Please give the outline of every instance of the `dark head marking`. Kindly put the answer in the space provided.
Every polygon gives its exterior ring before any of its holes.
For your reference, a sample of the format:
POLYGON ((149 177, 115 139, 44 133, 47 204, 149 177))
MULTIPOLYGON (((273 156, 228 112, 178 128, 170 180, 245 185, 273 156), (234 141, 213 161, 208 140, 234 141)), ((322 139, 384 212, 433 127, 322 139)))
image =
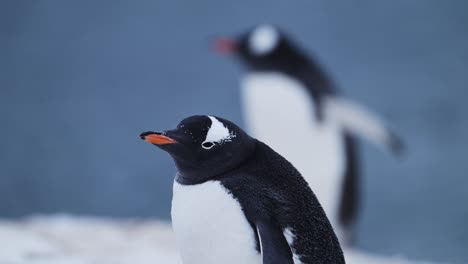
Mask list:
POLYGON ((177 181, 181 183, 192 184, 203 182, 234 168, 248 158, 255 145, 255 140, 249 137, 245 132, 232 122, 215 116, 191 116, 180 122, 176 129, 159 132, 144 132, 139 136, 144 140, 157 146, 171 155, 175 162, 178 170, 177 181))

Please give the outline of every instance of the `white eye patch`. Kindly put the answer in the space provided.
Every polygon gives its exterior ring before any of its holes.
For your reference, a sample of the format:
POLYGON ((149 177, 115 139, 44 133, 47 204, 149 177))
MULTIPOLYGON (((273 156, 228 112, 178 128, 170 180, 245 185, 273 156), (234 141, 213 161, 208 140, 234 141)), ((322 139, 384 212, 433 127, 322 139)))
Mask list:
POLYGON ((237 136, 232 132, 230 132, 226 126, 221 122, 219 120, 212 116, 207 116, 209 117, 211 121, 211 125, 207 133, 206 138, 204 142, 202 142, 202 147, 205 149, 210 149, 216 144, 214 143, 219 143, 228 142, 232 140, 232 138, 235 138, 237 136))
POLYGON ((273 26, 269 25, 261 25, 254 30, 251 34, 248 41, 249 48, 254 54, 259 55, 264 55, 272 51, 278 44, 280 36, 277 30, 273 26))

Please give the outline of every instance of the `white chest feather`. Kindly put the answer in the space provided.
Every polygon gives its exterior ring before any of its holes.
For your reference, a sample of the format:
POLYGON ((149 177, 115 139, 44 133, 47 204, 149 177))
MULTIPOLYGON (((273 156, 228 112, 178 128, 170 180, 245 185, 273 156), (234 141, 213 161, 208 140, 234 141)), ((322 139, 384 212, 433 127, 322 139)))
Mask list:
POLYGON ((256 246, 255 235, 244 214, 239 203, 233 197, 219 182, 214 181, 211 181, 196 185, 181 185, 174 181, 172 208, 172 221, 173 227, 184 264, 211 264, 218 263, 235 264, 239 263, 252 264, 257 264, 261 263, 261 258, 259 253, 255 250, 256 246))
POLYGON ((344 158, 343 145, 340 127, 334 121, 327 117, 326 107, 324 114, 324 122, 316 122, 313 103, 311 97, 302 84, 285 75, 274 73, 254 73, 246 76, 243 81, 241 91, 244 114, 247 125, 252 135, 270 146, 286 158, 300 171, 318 198, 333 225, 337 211, 337 207, 342 186, 342 179, 345 159, 344 158))

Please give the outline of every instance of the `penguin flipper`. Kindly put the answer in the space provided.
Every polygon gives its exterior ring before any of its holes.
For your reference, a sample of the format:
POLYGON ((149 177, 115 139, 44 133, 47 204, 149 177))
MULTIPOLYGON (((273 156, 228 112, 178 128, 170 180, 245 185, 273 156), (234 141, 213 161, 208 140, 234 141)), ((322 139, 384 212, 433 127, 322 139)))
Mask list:
POLYGON ((260 247, 262 258, 262 264, 294 264, 293 259, 292 252, 284 235, 280 228, 270 222, 266 221, 261 221, 256 224, 258 236, 260 243, 260 247))
POLYGON ((351 134, 361 136, 378 145, 388 149, 395 154, 400 154, 403 149, 403 142, 397 135, 386 126, 384 121, 375 113, 361 105, 346 99, 335 97, 327 97, 325 102, 326 106, 326 115, 335 121, 347 131, 351 134))

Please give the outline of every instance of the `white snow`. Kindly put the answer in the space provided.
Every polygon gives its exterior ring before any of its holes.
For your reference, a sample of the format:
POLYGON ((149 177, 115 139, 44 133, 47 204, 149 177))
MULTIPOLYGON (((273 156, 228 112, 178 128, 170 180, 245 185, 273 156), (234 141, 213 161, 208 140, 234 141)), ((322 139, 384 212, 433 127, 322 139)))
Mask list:
MULTIPOLYGON (((121 220, 98 218, 75 217, 63 215, 44 216, 21 220, 0 220, 0 264, 96 264, 100 263, 121 264, 153 264, 157 263, 172 264, 181 264, 173 232, 169 223, 156 220, 145 221, 141 220, 121 220)), ((416 264, 429 263, 411 261, 398 257, 382 257, 352 250, 344 250, 348 264, 416 264)))
POLYGON ((123 264, 137 263, 146 264, 163 263, 172 264, 181 263, 176 250, 175 241, 170 224, 158 221, 118 221, 109 219, 60 216, 39 217, 18 221, 0 221, 0 264, 37 264, 41 263, 54 264, 93 264, 102 263, 123 264))

